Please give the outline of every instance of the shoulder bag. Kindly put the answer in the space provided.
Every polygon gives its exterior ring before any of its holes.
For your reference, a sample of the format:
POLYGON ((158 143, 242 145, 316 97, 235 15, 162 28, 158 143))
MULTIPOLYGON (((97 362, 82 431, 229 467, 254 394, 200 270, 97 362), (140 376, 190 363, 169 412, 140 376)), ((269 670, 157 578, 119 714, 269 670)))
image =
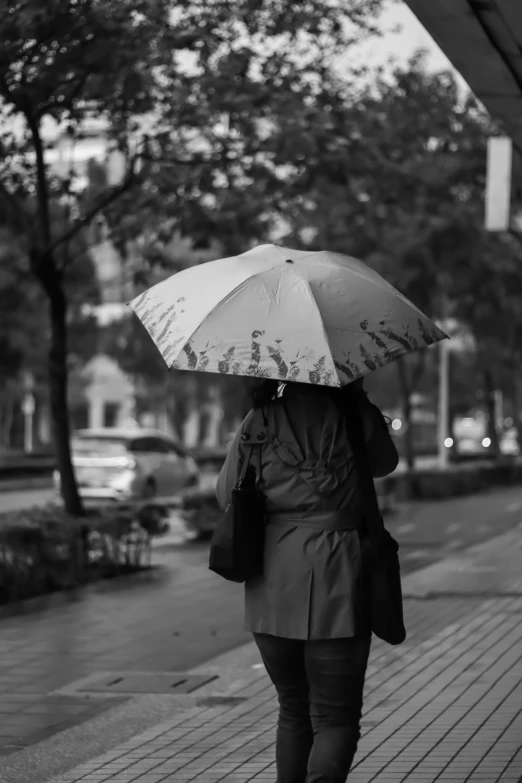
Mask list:
POLYGON ((361 412, 355 410, 345 415, 348 439, 353 451, 354 461, 364 504, 364 516, 367 528, 361 543, 363 554, 363 568, 366 573, 366 588, 369 592, 368 601, 372 632, 382 640, 392 645, 401 644, 406 638, 404 619, 398 543, 385 528, 379 507, 373 479, 373 473, 365 439, 361 412))
POLYGON ((224 579, 238 583, 244 583, 262 574, 264 553, 265 521, 265 508, 264 497, 260 487, 262 458, 261 452, 266 435, 260 431, 257 435, 257 443, 250 444, 246 438, 247 451, 238 481, 232 492, 230 501, 214 532, 210 545, 209 568, 224 579), (254 455, 257 466, 257 472, 253 462, 254 455))

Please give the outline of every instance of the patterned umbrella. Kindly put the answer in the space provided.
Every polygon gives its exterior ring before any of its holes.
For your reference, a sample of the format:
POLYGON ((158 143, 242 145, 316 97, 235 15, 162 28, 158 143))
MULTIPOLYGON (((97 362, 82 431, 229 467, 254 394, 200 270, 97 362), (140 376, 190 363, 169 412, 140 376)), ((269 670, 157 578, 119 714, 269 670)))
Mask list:
POLYGON ((328 251, 310 252, 263 244, 243 254, 186 269, 150 288, 131 302, 131 306, 148 331, 170 368, 275 379, 333 386, 342 386, 406 354, 429 346, 447 337, 444 332, 375 271, 356 259, 328 251))

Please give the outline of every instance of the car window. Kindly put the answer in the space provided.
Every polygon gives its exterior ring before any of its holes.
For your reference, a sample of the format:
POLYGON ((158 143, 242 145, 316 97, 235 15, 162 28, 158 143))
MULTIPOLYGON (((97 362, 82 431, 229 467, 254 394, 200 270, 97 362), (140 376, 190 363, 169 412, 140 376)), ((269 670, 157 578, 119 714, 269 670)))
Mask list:
POLYGON ((172 441, 166 441, 169 452, 181 458, 186 458, 188 455, 186 451, 183 447, 172 441))
POLYGON ((153 450, 151 446, 151 438, 136 438, 131 442, 130 447, 130 451, 137 453, 151 453, 153 450))
POLYGON ((130 450, 136 453, 169 453, 168 444, 163 439, 154 437, 141 437, 133 440, 131 445, 130 450))
POLYGON ((85 435, 75 435, 72 439, 71 446, 73 453, 87 455, 101 455, 114 456, 126 453, 128 444, 126 439, 114 437, 101 437, 85 435))
POLYGON ((160 438, 151 438, 151 450, 156 453, 164 453, 166 454, 170 452, 169 445, 164 439, 160 438))

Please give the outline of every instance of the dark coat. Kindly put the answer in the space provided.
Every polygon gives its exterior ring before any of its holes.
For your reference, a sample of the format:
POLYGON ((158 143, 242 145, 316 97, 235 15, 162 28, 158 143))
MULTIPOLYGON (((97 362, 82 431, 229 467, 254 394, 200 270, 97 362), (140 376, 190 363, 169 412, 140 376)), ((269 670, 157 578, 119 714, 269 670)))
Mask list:
MULTIPOLYGON (((251 411, 233 442, 218 480, 217 495, 221 508, 226 507, 249 446, 256 443, 255 450, 261 450, 262 484, 268 514, 265 538, 265 558, 263 575, 245 585, 246 613, 246 630, 294 639, 320 639, 350 637, 368 631, 368 619, 365 613, 359 535, 364 515, 352 452, 346 436, 342 415, 335 401, 315 388, 288 385, 285 390, 285 405, 279 399, 262 410, 251 411)), ((394 471, 398 463, 398 454, 380 411, 361 394, 361 410, 366 439, 375 477, 382 477, 394 471)), ((259 465, 256 455, 252 464, 259 465)))

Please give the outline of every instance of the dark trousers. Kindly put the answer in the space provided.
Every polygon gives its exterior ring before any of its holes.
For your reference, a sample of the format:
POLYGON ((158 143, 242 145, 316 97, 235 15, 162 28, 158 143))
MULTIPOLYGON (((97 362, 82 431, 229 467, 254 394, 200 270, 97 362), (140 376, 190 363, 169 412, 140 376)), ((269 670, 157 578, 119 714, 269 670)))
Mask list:
POLYGON ((340 639, 301 641, 260 634, 253 634, 267 671, 277 691, 280 706, 276 744, 277 783, 345 783, 355 754, 360 736, 360 723, 362 708, 364 682, 370 648, 371 636, 340 639))

